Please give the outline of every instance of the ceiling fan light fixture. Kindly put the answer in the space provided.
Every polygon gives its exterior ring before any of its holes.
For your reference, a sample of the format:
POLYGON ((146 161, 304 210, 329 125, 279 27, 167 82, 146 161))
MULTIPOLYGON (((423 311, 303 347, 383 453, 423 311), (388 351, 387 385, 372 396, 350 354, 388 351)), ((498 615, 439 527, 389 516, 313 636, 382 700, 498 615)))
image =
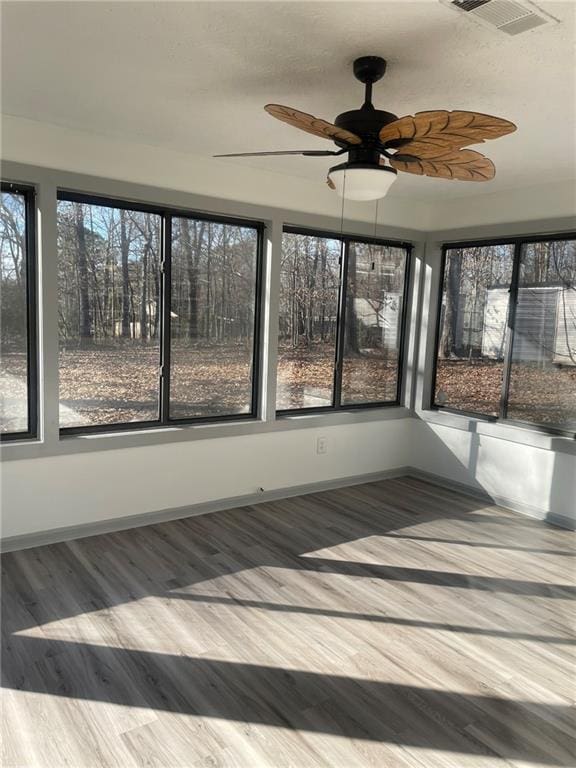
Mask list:
POLYGON ((396 178, 397 174, 396 170, 389 166, 368 164, 350 163, 344 163, 329 169, 328 177, 338 195, 352 201, 372 201, 385 197, 396 178))

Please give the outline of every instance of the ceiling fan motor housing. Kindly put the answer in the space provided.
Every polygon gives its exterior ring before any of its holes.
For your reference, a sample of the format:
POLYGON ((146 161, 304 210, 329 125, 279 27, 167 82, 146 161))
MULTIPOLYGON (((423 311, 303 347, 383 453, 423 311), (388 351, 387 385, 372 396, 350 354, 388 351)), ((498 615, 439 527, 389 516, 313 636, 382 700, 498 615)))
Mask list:
MULTIPOLYGON (((361 137, 365 146, 372 146, 375 148, 380 146, 379 134, 382 127, 398 119, 397 115, 386 111, 364 106, 360 109, 344 112, 337 116, 334 122, 336 126, 347 130, 361 137)), ((341 142, 336 139, 335 143, 342 148, 349 146, 346 142, 341 142)))
MULTIPOLYGON (((334 125, 349 131, 362 138, 363 146, 371 150, 380 147, 379 134, 382 127, 398 119, 397 115, 386 111, 375 109, 372 103, 372 85, 384 76, 386 69, 386 60, 378 56, 364 56, 354 60, 353 69, 355 77, 366 86, 365 102, 360 109, 343 112, 335 118, 334 125)), ((350 145, 336 140, 336 144, 343 148, 350 145)), ((361 161, 369 162, 368 158, 357 158, 361 161)))

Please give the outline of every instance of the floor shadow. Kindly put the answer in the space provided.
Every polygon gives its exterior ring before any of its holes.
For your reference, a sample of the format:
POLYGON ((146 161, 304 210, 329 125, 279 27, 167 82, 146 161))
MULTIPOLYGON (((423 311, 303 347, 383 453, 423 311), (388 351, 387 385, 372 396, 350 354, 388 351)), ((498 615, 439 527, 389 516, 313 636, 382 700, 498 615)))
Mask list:
POLYGON ((472 575, 417 568, 379 565, 335 559, 304 556, 301 560, 300 569, 351 576, 373 578, 394 582, 418 583, 440 587, 497 592, 553 599, 571 599, 576 597, 576 586, 535 582, 526 580, 477 575, 472 575))
POLYGON ((518 546, 511 544, 501 544, 490 542, 483 542, 460 540, 455 539, 410 535, 405 535, 397 533, 383 534, 392 539, 397 539, 405 541, 411 541, 434 544, 439 543, 454 546, 463 546, 472 548, 491 549, 515 552, 525 552, 531 554, 540 554, 564 557, 576 557, 576 551, 518 546))
POLYGON ((338 568, 302 557, 309 552, 372 536, 383 535, 439 519, 463 519, 478 522, 498 522, 497 516, 475 515, 485 502, 414 479, 398 479, 219 512, 217 516, 204 515, 7 554, 2 557, 2 594, 4 627, 11 632, 73 616, 112 607, 158 593, 159 585, 171 583, 173 587, 190 586, 225 575, 265 565, 302 570, 338 568), (126 561, 122 570, 106 560, 109 552, 126 561))
POLYGON ((165 596, 171 598, 200 603, 256 608, 263 610, 274 612, 302 614, 387 624, 392 625, 412 627, 438 631, 442 631, 540 643, 566 645, 571 647, 575 645, 574 639, 566 636, 553 636, 477 627, 449 623, 431 622, 421 620, 392 617, 378 613, 358 613, 319 608, 228 597, 185 593, 170 591, 165 596))
POLYGON ((50 641, 50 656, 45 655, 46 640, 19 636, 12 638, 9 653, 42 659, 24 677, 13 674, 11 664, 6 669, 2 685, 8 688, 77 700, 101 701, 126 706, 336 735, 348 738, 392 743, 433 750, 532 761, 547 765, 572 766, 574 755, 567 746, 566 731, 573 729, 572 709, 568 706, 460 693, 414 686, 250 664, 145 652, 73 642, 50 641))

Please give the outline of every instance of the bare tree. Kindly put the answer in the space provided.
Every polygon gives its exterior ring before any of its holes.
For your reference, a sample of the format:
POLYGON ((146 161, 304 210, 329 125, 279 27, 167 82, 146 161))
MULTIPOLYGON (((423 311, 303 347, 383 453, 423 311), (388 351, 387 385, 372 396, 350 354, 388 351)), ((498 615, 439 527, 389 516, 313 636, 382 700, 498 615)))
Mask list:
POLYGON ((76 266, 78 273, 79 317, 79 335, 81 344, 85 344, 93 339, 93 332, 91 314, 91 307, 89 287, 88 258, 86 243, 83 206, 79 204, 75 206, 76 226, 77 250, 76 266))
POLYGON ((121 335, 124 338, 130 338, 131 334, 130 317, 130 291, 129 260, 130 242, 127 224, 127 216, 126 211, 120 209, 120 235, 121 239, 120 243, 121 257, 122 285, 121 335))

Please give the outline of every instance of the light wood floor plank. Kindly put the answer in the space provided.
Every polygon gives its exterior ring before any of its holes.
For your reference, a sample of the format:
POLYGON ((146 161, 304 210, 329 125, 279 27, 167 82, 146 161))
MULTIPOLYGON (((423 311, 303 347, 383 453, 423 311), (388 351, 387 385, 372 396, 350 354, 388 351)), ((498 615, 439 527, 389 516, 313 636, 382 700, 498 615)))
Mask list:
POLYGON ((399 478, 8 554, 3 557, 3 730, 2 765, 8 768, 134 768, 478 768, 576 765, 574 598, 576 594, 574 535, 422 480, 399 478))

